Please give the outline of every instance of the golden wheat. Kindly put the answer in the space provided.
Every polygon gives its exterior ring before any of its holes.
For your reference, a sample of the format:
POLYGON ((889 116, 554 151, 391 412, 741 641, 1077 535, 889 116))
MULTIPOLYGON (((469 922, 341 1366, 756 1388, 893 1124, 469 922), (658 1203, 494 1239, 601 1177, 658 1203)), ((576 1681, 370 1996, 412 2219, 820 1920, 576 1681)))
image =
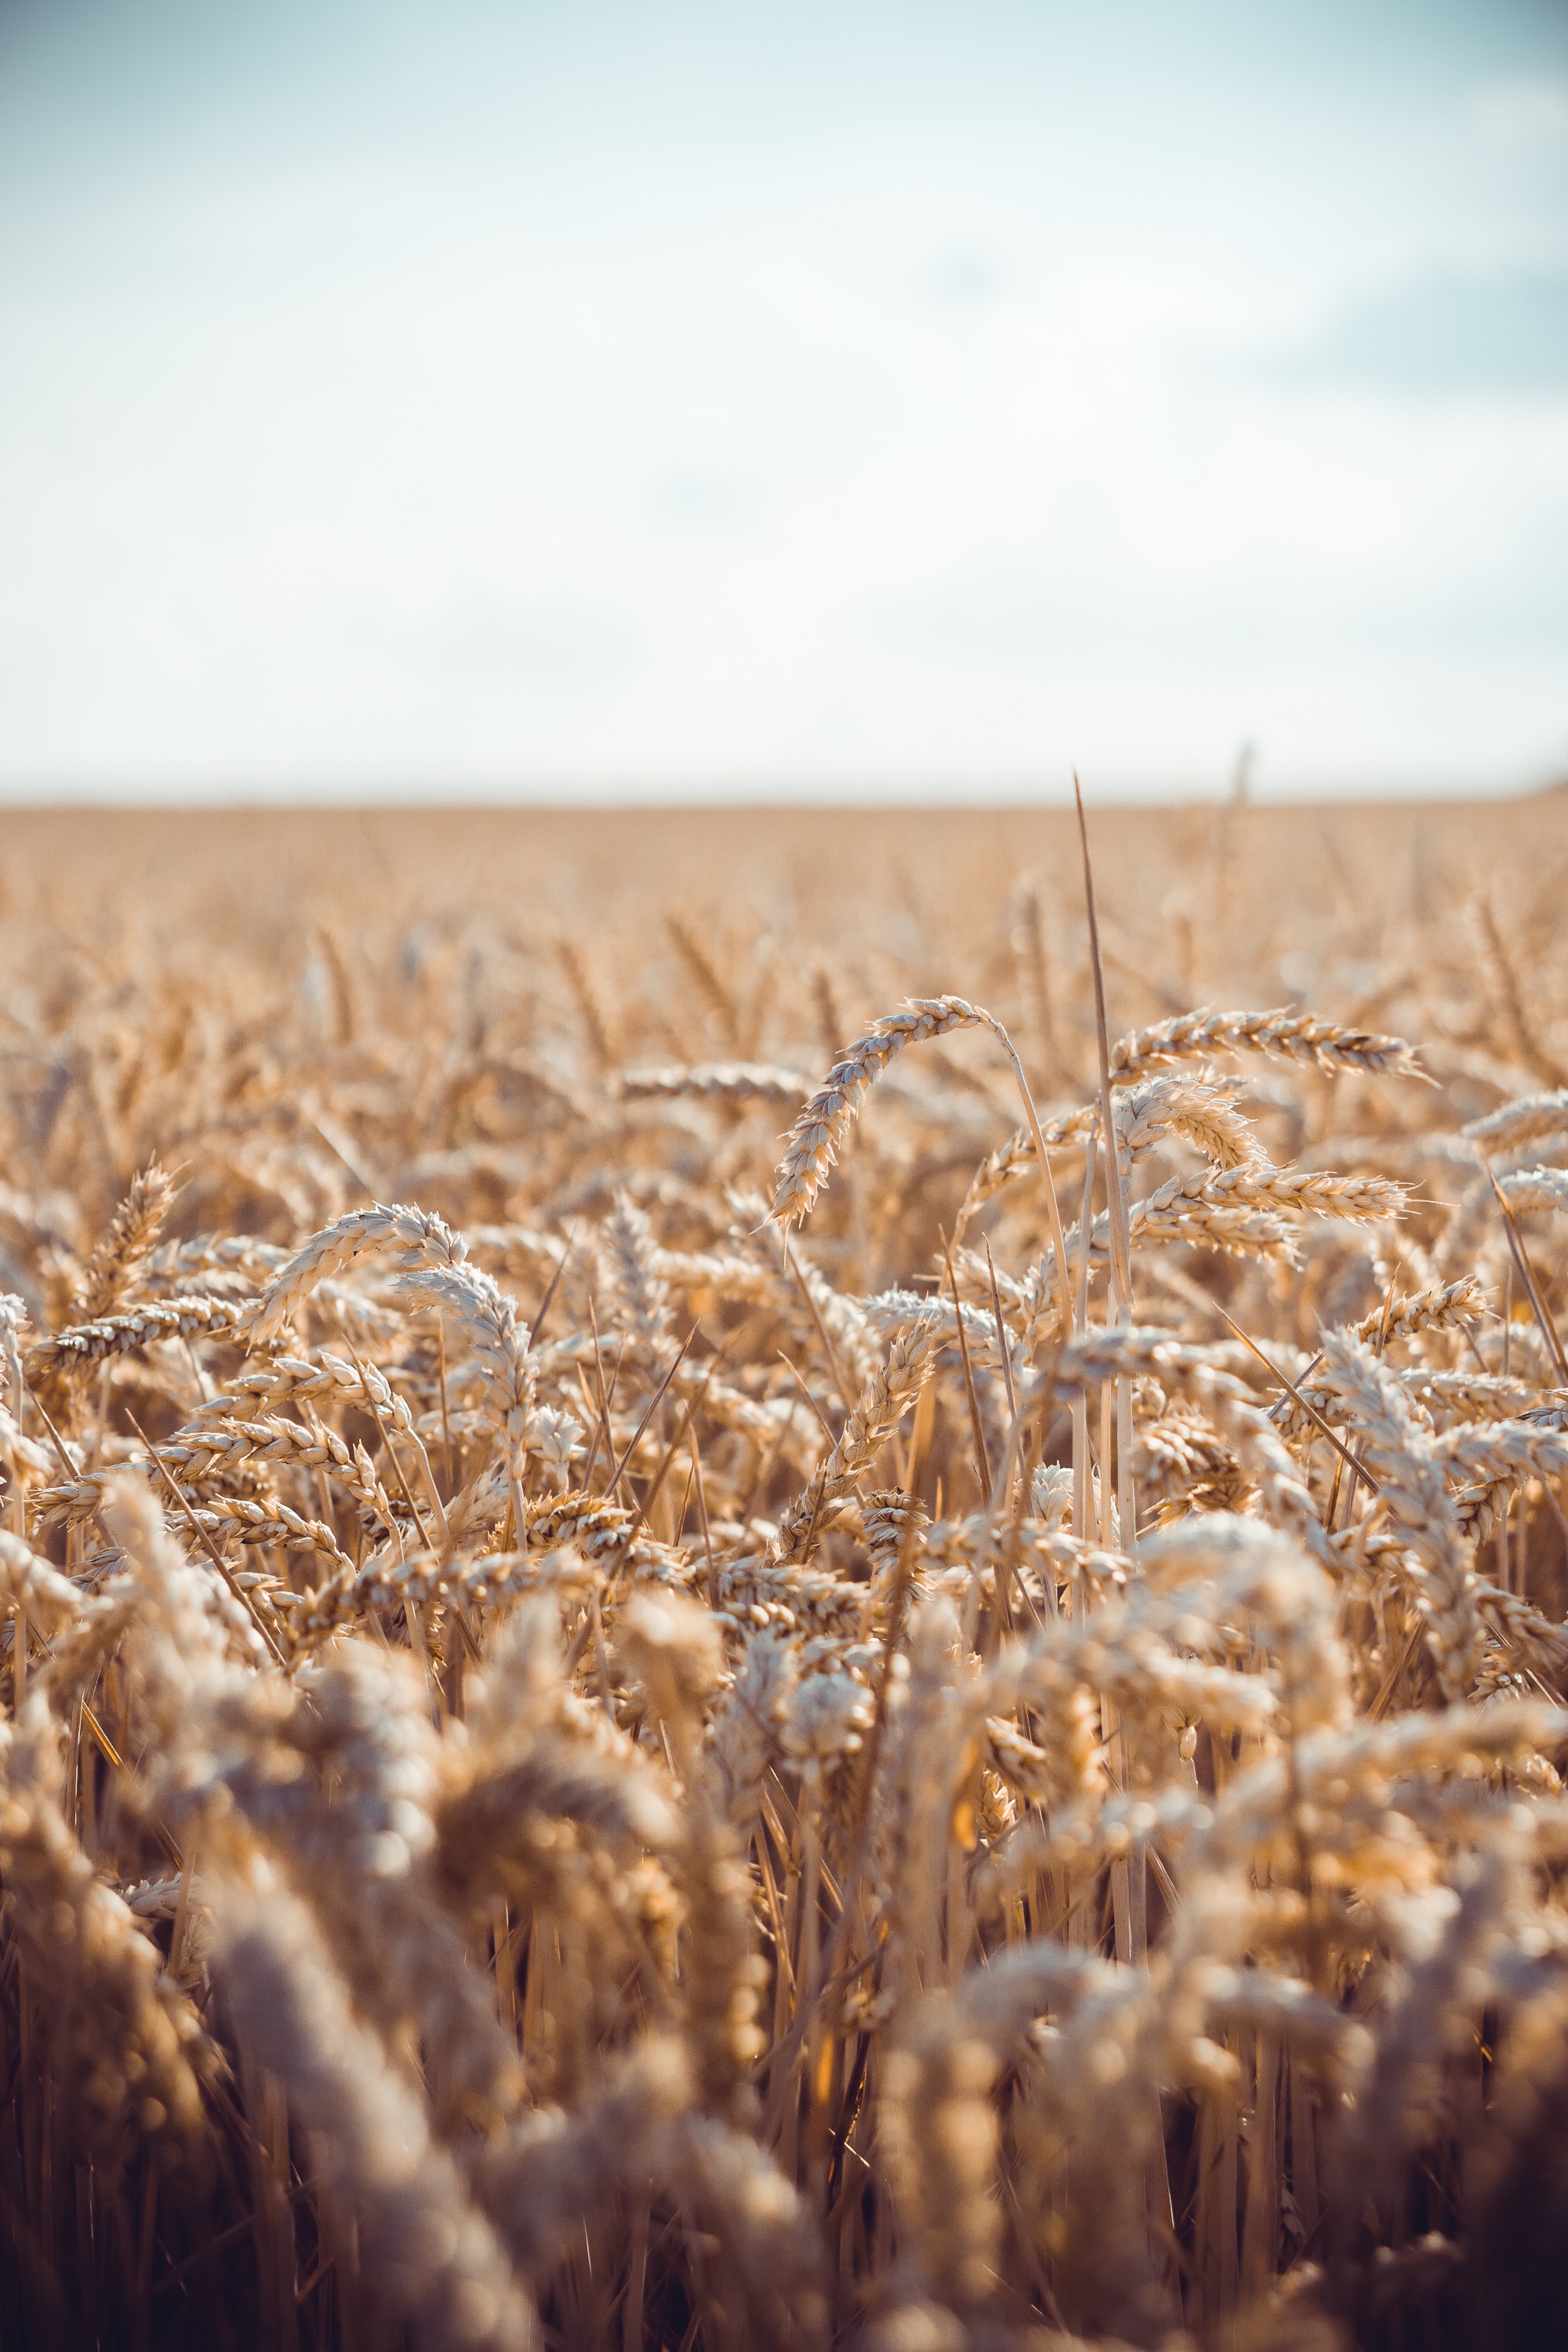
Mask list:
POLYGON ((149 820, 157 928, 37 836, 51 885, 10 921, 0 1227, 0 2338, 101 2347, 880 2347, 880 2352, 1533 2345, 1559 2340, 1561 2186, 1568 2156, 1568 1382, 1563 1376, 1568 980, 1543 834, 1467 923, 1469 842, 1435 832, 1396 894, 1389 853, 1333 867, 1331 904, 1291 912, 1264 818, 1116 825, 1098 879, 1105 992, 1127 1032, 1101 1055, 1089 934, 1069 858, 1030 873, 985 827, 870 826, 841 863, 713 817, 718 897, 588 827, 576 883, 542 818, 543 894, 488 887, 465 819, 413 857, 287 867, 288 824, 231 821, 262 879, 241 897, 187 826, 149 820), (1189 1013, 1190 1001, 1277 1003, 1282 965, 1314 980, 1304 1009, 1189 1013))

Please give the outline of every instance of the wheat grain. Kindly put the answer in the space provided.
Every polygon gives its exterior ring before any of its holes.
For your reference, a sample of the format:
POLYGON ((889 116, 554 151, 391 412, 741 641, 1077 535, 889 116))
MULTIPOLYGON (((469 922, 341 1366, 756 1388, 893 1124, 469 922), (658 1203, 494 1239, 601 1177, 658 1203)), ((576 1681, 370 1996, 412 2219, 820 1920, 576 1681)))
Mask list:
POLYGON ((623 1099, 689 1098, 741 1104, 799 1102, 808 1092, 809 1082, 792 1070, 766 1064, 706 1064, 691 1066, 624 1071, 617 1083, 617 1091, 623 1099))

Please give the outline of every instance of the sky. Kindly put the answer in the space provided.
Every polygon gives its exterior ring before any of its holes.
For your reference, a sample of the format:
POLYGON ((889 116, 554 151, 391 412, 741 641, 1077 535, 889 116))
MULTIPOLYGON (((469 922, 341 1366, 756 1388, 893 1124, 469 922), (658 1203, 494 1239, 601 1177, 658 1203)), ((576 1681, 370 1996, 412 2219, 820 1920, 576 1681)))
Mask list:
POLYGON ((1568 0, 0 0, 0 798, 1059 798, 1074 767, 1108 799, 1223 794, 1243 761, 1258 796, 1521 790, 1568 775, 1568 0))

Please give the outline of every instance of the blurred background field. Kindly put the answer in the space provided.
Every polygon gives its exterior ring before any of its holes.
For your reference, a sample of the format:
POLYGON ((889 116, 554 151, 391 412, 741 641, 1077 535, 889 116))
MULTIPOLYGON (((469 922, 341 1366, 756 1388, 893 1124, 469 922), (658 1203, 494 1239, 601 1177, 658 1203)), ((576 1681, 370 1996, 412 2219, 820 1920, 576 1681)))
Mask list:
MULTIPOLYGON (((302 940, 322 919, 359 925, 383 943, 391 925, 483 916, 472 938, 547 960, 552 938, 572 935, 633 991, 647 961, 668 963, 668 914, 690 918, 757 1001, 757 1021, 774 1043, 782 1013, 766 987, 768 962, 806 941, 875 973, 877 957, 893 957, 901 985, 927 990, 1016 978, 1018 892, 1033 891, 1049 955, 1076 967, 1084 929, 1075 817, 1058 807, 740 806, 601 809, 476 807, 165 809, 16 807, 6 814, 0 861, 16 951, 37 953, 39 923, 66 936, 95 929, 105 940, 151 928, 167 957, 262 938, 302 940)), ((1325 981, 1339 1008, 1363 985, 1387 990, 1390 942, 1436 924, 1491 891, 1534 961, 1553 949, 1553 899, 1568 866, 1568 793, 1521 798, 1099 809, 1093 818, 1104 917, 1128 1023, 1176 990, 1254 986, 1289 996, 1325 981)), ((635 1027, 648 1013, 637 996, 623 1008, 635 1027)))
MULTIPOLYGON (((109 1215, 135 1167, 216 1125, 231 1150, 231 1077, 209 1098, 198 1073, 226 1066, 237 1032, 254 1038, 258 1067, 238 1108, 259 1117, 302 1083, 321 1108, 364 1055, 384 1077, 396 1040, 407 1097, 370 1102, 347 1158, 326 1154, 326 1190, 270 1213, 298 1229, 363 1196, 426 1198, 416 1105, 455 1053, 530 1066, 608 1121, 604 1150, 658 1157, 657 1108, 616 1108, 624 1073, 658 1066, 763 1062, 811 1082, 872 1019, 910 997, 955 992, 985 1003, 1009 1024, 1043 1102, 1080 1102, 1096 1087, 1093 1003, 1076 821, 1060 809, 901 808, 500 809, 458 807, 251 811, 16 810, 0 857, 13 1053, 25 1063, 59 1035, 66 1118, 48 1150, 81 1214, 109 1215), (143 1066, 121 1117, 96 1119, 70 1040, 83 1021, 97 1043, 143 1066), (152 1076, 145 1029, 169 1030, 167 1088, 152 1076)), ((1096 810, 1092 818, 1111 1034, 1203 1006, 1304 1006, 1321 1017, 1411 1036, 1444 1088, 1437 1121, 1456 1129, 1515 1092, 1568 1077, 1568 940, 1559 918, 1568 859, 1568 796, 1549 793, 1515 800, 1096 810)), ((945 1048, 913 1189, 879 1219, 879 1263, 858 1268, 863 1289, 925 1267, 939 1218, 949 1223, 974 1158, 1000 1140, 1016 1117, 1005 1073, 969 1048, 945 1048)), ((508 1214, 509 1181, 537 1207, 550 1187, 531 1125, 546 1097, 504 1084, 476 1089, 461 1120, 510 1156, 512 1179, 488 1179, 489 1214, 508 1214)), ((1344 1075, 1315 1101, 1323 1136, 1355 1132, 1357 1106, 1415 1130, 1433 1123, 1432 1097, 1344 1075)), ((748 1181, 763 1183, 790 1105, 750 1110, 748 1181)), ((435 1204, 470 1213, 469 1171, 435 1204)), ((887 1163, 901 1184, 910 1174, 901 1130, 887 1163)), ((334 1132, 354 1131, 363 1098, 352 1092, 334 1132)), ((842 1207, 833 1201, 815 1232, 828 1245, 842 1207)), ((199 1185, 181 1214, 199 1226, 199 1185)))

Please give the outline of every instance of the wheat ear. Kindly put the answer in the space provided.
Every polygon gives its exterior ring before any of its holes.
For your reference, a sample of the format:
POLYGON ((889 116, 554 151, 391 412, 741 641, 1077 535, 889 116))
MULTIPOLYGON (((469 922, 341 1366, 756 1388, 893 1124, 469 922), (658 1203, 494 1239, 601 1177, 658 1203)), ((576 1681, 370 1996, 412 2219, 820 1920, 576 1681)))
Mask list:
POLYGON ((1195 1011, 1126 1034, 1110 1049, 1111 1080, 1121 1085, 1170 1063, 1208 1056, 1215 1053, 1251 1054, 1307 1063, 1330 1073, 1342 1067, 1426 1080, 1409 1044, 1396 1037, 1357 1030, 1284 1008, 1261 1013, 1195 1011))
MULTIPOLYGON (((938 999, 910 999, 903 1009, 879 1021, 848 1049, 799 1115, 787 1139, 769 1220, 785 1226, 800 1221, 809 1211, 870 1087, 898 1053, 909 1046, 960 1028, 983 1025, 997 1037, 1009 1056, 1020 1089, 1039 1165, 1046 1181, 1052 1240, 1058 1269, 1065 1265, 1065 1246, 1052 1171, 1037 1115, 1020 1058, 1004 1024, 985 1009, 951 994, 938 999)), ((1064 1278, 1058 1276, 1058 1307, 1063 1336, 1068 1330, 1070 1303, 1064 1278)))

